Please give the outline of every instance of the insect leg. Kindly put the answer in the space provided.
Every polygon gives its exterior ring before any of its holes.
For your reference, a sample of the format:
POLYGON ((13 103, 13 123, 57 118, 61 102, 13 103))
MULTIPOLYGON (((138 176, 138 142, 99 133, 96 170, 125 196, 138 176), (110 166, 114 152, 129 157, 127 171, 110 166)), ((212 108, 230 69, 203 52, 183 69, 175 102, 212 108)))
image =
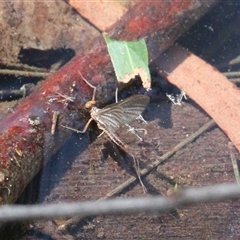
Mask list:
POLYGON ((93 119, 91 117, 86 124, 83 130, 78 132, 82 133, 85 133, 89 125, 93 119))
POLYGON ((127 132, 131 132, 133 134, 141 141, 143 141, 143 139, 135 132, 137 131, 141 131, 145 133, 143 134, 147 134, 147 133, 146 129, 142 128, 134 129, 136 128, 129 126, 131 125, 125 124, 128 128, 129 128, 127 132))
POLYGON ((93 119, 91 117, 86 124, 83 130, 82 131, 69 127, 62 125, 61 126, 67 129, 74 131, 78 133, 85 133, 89 125, 93 119))
POLYGON ((104 130, 101 129, 102 131, 98 136, 99 139, 104 133, 104 130))
POLYGON ((141 114, 135 119, 138 119, 145 123, 146 125, 147 123, 147 121, 143 118, 141 114))

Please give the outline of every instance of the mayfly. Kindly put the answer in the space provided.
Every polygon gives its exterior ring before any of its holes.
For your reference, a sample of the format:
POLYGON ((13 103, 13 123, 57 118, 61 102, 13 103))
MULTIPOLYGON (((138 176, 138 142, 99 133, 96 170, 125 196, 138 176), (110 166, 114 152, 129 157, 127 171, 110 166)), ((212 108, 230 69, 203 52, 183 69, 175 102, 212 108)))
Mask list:
MULTIPOLYGON (((102 133, 106 133, 109 138, 117 145, 127 152, 127 146, 119 139, 115 133, 123 126, 125 125, 129 127, 129 131, 133 131, 131 130, 134 129, 129 126, 130 123, 141 116, 141 114, 148 104, 150 100, 149 96, 143 95, 134 95, 122 101, 118 102, 116 96, 116 103, 111 104, 101 109, 95 106, 96 102, 95 100, 96 92, 96 87, 91 84, 82 76, 80 72, 79 72, 83 80, 93 89, 93 93, 92 100, 85 104, 85 109, 89 111, 91 117, 86 124, 82 131, 76 131, 80 133, 85 133, 88 127, 92 120, 96 122, 99 129, 103 131, 102 133)), ((141 184, 143 185, 140 178, 139 174, 137 173, 139 179, 141 184)), ((117 90, 116 93, 117 96, 117 90)))

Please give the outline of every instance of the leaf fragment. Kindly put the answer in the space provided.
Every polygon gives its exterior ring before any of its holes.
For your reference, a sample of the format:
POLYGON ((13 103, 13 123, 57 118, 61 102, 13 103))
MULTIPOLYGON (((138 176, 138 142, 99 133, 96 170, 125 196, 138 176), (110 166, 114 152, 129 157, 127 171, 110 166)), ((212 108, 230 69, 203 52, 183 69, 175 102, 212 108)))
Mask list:
POLYGON ((142 82, 144 89, 145 87, 148 91, 151 87, 151 80, 150 73, 148 65, 148 53, 146 44, 144 39, 139 40, 131 42, 123 41, 118 41, 110 38, 105 34, 103 34, 105 40, 107 44, 108 50, 115 72, 118 82, 127 83, 137 75, 141 77, 142 82))

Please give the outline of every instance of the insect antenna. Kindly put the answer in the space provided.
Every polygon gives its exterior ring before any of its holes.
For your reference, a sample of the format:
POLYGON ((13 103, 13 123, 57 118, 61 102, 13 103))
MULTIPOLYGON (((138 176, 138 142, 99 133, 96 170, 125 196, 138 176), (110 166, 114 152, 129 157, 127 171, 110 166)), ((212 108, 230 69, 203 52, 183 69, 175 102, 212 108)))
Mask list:
POLYGON ((91 87, 93 90, 92 100, 88 101, 85 105, 85 108, 90 111, 92 108, 92 107, 96 105, 96 99, 95 101, 97 88, 90 83, 89 84, 88 80, 83 77, 80 71, 77 72, 79 73, 81 77, 87 85, 91 87))
POLYGON ((143 182, 142 181, 140 171, 139 161, 136 159, 135 158, 131 153, 129 153, 133 160, 134 164, 135 171, 139 181, 142 187, 144 193, 148 192, 147 191, 147 190, 143 182))
MULTIPOLYGON (((96 98, 96 92, 97 88, 88 82, 87 79, 85 79, 82 75, 80 71, 77 72, 79 73, 81 77, 88 86, 90 86, 93 90, 92 100, 88 101, 85 105, 85 109, 89 111, 96 105, 95 96, 96 98)), ((61 126, 67 129, 74 131, 78 133, 85 133, 87 131, 88 127, 93 119, 94 118, 90 118, 86 124, 85 125, 83 130, 82 131, 69 127, 62 125, 61 126)))

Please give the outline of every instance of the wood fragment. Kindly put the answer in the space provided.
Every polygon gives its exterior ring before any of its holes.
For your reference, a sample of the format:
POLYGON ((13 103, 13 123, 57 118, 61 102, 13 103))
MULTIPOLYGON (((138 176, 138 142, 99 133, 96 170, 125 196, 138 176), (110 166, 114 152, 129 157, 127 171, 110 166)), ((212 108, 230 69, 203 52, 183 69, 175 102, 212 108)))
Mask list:
POLYGON ((123 16, 123 14, 127 12, 127 8, 126 8, 121 4, 117 1, 114 0, 110 1, 103 0, 99 1, 79 1, 69 0, 69 4, 73 6, 81 15, 87 19, 100 30, 104 31, 123 16))
POLYGON ((59 114, 59 112, 57 111, 53 111, 52 123, 51 130, 51 134, 54 135, 55 133, 55 131, 56 127, 59 114))

